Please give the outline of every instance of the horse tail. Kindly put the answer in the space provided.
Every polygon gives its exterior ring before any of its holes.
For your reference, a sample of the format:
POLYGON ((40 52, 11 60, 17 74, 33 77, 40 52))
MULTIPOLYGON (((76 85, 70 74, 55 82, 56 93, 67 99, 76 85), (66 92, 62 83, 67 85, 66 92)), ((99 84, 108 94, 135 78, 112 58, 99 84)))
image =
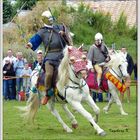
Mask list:
POLYGON ((35 116, 39 107, 39 101, 38 94, 37 93, 33 93, 31 90, 30 95, 30 96, 27 102, 27 105, 24 107, 17 107, 19 110, 23 112, 21 115, 21 117, 25 118, 23 119, 26 120, 28 122, 29 122, 33 123, 34 121, 35 116))

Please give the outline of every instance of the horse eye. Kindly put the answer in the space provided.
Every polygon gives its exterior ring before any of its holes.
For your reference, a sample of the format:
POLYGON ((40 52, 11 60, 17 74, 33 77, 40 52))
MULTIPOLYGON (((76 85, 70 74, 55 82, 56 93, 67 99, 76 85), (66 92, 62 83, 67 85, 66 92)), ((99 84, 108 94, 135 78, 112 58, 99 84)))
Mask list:
POLYGON ((87 57, 84 55, 82 55, 82 59, 85 61, 87 57))
POLYGON ((71 63, 75 63, 75 57, 71 57, 70 60, 71 63))

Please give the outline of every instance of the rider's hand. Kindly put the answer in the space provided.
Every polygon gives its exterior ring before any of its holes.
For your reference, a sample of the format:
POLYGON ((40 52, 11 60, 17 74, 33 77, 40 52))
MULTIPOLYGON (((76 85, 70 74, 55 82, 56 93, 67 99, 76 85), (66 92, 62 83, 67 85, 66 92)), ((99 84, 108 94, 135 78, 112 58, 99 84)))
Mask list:
POLYGON ((110 60, 110 56, 108 56, 105 60, 105 62, 109 62, 110 60))
POLYGON ((29 49, 27 48, 31 48, 31 44, 28 43, 25 47, 25 48, 29 49))
POLYGON ((59 31, 59 33, 62 37, 65 33, 64 31, 59 31))

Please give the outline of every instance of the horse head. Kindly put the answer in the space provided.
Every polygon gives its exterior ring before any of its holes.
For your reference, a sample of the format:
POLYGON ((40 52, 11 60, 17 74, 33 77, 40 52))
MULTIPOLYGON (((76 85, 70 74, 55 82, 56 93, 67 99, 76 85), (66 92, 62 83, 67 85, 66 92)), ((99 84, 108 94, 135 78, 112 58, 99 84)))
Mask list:
POLYGON ((68 49, 69 63, 73 71, 76 75, 82 74, 83 76, 86 72, 87 68, 87 58, 85 54, 83 53, 81 45, 79 48, 74 48, 76 47, 69 46, 68 49))
POLYGON ((87 70, 87 62, 86 55, 84 55, 84 54, 81 47, 77 48, 76 48, 72 46, 67 46, 64 50, 64 56, 59 66, 58 71, 58 77, 57 88, 58 88, 60 92, 62 88, 68 84, 70 78, 75 79, 76 77, 77 81, 79 79, 81 79, 85 77, 87 73, 86 68, 87 70))
POLYGON ((110 54, 111 59, 107 64, 106 66, 108 66, 113 70, 114 70, 119 77, 129 77, 129 75, 127 71, 127 67, 128 65, 126 57, 124 57, 124 55, 120 52, 114 51, 114 52, 111 56, 110 54))

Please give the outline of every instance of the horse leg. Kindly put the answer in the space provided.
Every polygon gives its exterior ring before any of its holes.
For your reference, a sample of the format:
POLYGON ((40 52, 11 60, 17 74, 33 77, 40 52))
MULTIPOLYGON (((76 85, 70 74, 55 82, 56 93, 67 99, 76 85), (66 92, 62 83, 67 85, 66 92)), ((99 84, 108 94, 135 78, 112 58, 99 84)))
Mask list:
POLYGON ((63 127, 65 131, 69 133, 73 132, 72 129, 70 129, 62 119, 60 115, 56 109, 55 108, 55 104, 52 102, 48 102, 47 105, 48 108, 51 112, 57 119, 63 127))
POLYGON ((98 116, 100 112, 100 110, 98 106, 96 105, 94 101, 90 95, 88 95, 86 99, 85 99, 88 104, 93 110, 96 114, 95 122, 97 123, 98 121, 98 116))
POLYGON ((93 118, 91 114, 84 109, 84 107, 79 103, 81 102, 71 101, 69 102, 72 107, 74 108, 82 115, 91 123, 96 131, 97 131, 98 135, 102 136, 106 135, 106 132, 97 125, 93 118))
POLYGON ((78 126, 77 120, 76 120, 74 115, 71 113, 66 104, 62 104, 62 107, 66 113, 68 117, 71 121, 72 125, 72 128, 76 129, 78 126))
POLYGON ((112 96, 114 99, 116 103, 119 107, 121 114, 122 115, 127 115, 129 114, 125 112, 122 106, 122 104, 120 100, 116 91, 114 90, 111 91, 112 96))
POLYGON ((103 111, 107 114, 110 108, 111 108, 111 104, 112 105, 114 100, 112 96, 111 97, 108 103, 103 109, 103 111))

